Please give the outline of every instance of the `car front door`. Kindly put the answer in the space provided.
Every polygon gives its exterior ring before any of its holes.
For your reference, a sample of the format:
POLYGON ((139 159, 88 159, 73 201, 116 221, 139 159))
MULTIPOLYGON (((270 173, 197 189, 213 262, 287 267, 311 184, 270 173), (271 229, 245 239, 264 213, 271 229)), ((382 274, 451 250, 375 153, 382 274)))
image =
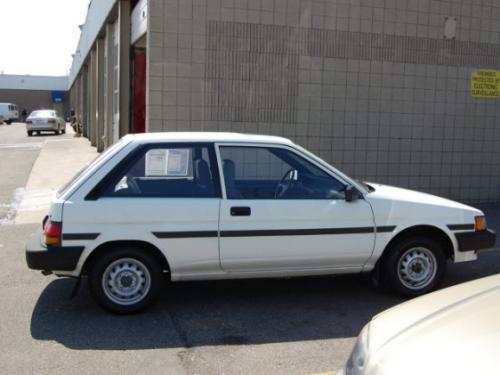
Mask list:
POLYGON ((374 220, 370 205, 361 197, 347 203, 344 194, 345 184, 311 160, 288 147, 227 145, 219 145, 219 162, 222 168, 225 191, 225 198, 221 202, 219 227, 221 267, 228 272, 246 272, 344 268, 351 269, 361 267, 372 253, 375 237, 374 220))

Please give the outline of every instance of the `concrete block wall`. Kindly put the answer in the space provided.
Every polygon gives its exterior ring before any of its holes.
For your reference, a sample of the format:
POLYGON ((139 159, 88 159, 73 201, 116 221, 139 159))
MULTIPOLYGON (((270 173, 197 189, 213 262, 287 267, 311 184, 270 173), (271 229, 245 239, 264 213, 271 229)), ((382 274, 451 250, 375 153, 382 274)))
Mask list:
POLYGON ((308 0, 149 0, 147 131, 232 131, 281 135, 292 139, 354 177, 421 190, 467 202, 500 201, 500 99, 477 99, 470 96, 470 74, 479 69, 500 69, 500 2, 492 0, 308 0))

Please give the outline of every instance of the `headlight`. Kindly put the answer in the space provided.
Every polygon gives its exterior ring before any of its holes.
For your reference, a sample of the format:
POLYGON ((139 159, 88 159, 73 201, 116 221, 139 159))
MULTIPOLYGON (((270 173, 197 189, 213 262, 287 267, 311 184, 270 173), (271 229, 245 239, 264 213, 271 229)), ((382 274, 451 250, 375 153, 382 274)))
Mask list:
POLYGON ((359 375, 364 374, 365 367, 367 363, 368 357, 368 336, 369 324, 367 324, 362 330, 358 337, 354 347, 350 356, 346 364, 345 371, 345 375, 359 375))

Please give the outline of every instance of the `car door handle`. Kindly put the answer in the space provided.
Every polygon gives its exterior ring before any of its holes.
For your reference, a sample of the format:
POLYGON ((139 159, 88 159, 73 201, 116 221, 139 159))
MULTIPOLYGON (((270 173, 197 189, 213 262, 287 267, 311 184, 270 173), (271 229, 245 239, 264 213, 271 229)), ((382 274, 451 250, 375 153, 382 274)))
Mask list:
POLYGON ((249 207, 232 207, 231 206, 230 211, 231 216, 250 216, 251 214, 251 208, 249 207))

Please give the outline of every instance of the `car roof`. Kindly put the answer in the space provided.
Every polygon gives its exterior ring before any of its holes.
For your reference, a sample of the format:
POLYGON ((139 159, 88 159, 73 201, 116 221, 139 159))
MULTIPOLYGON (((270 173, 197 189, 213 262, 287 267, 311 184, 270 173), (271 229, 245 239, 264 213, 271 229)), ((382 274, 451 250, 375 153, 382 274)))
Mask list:
POLYGON ((290 140, 282 137, 263 135, 246 134, 240 133, 216 132, 158 132, 156 133, 148 133, 134 134, 133 137, 136 141, 143 142, 218 142, 269 143, 273 143, 290 145, 294 143, 290 140))
POLYGON ((30 113, 30 117, 31 116, 35 114, 46 114, 47 112, 51 112, 55 113, 58 111, 51 109, 36 109, 38 110, 34 110, 30 113))

